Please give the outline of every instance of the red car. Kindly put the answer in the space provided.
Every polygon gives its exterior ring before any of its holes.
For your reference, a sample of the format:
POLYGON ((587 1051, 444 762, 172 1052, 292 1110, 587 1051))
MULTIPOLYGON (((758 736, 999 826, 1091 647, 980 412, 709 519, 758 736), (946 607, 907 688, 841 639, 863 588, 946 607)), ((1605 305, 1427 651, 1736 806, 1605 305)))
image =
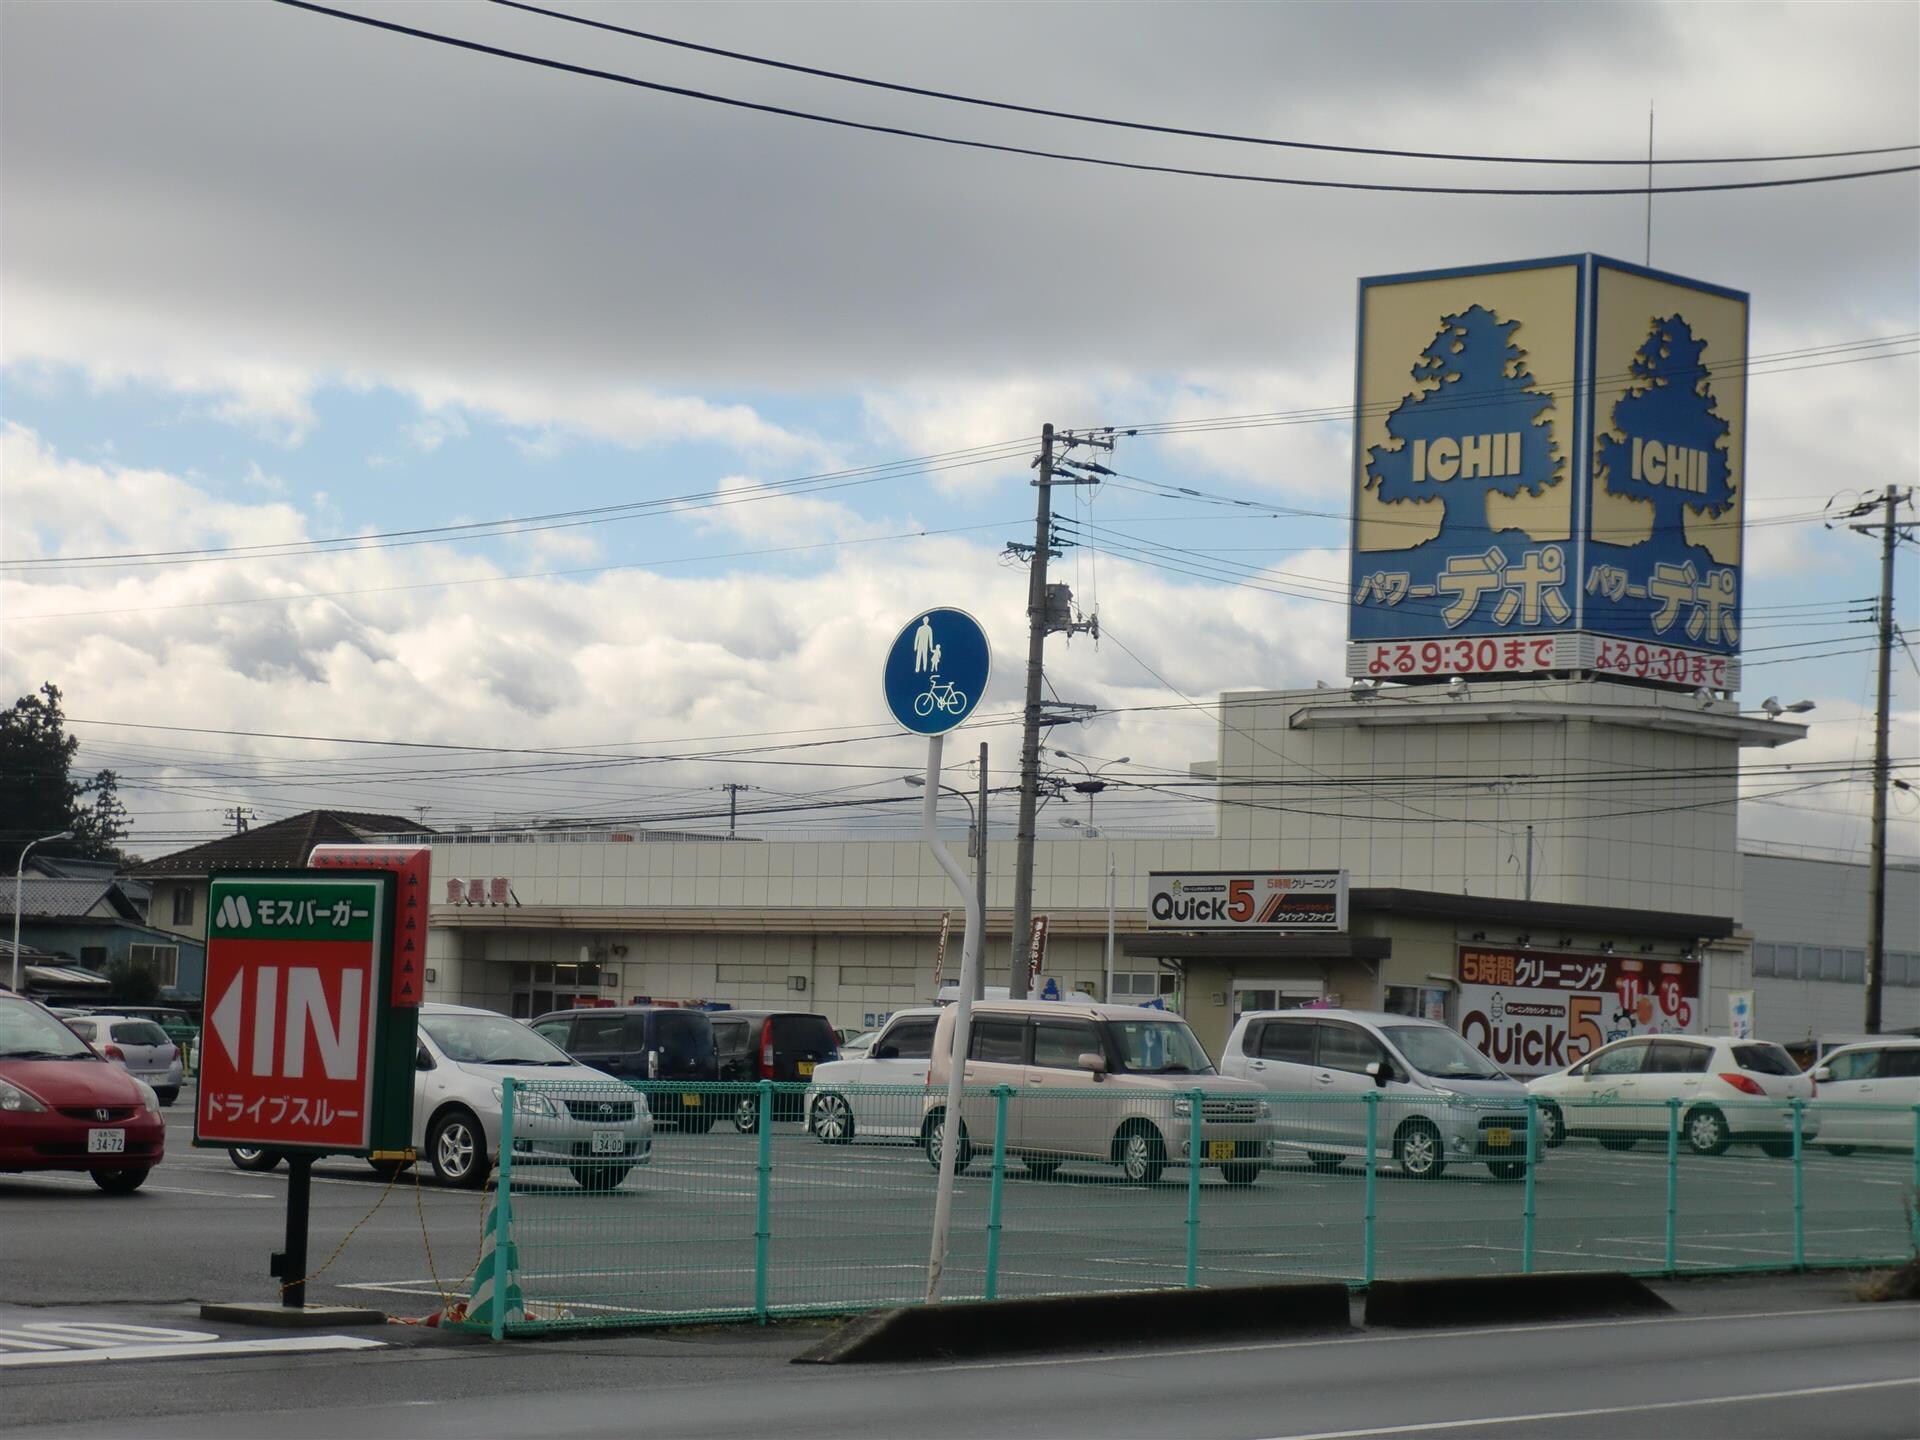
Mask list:
POLYGON ((0 992, 0 1172, 39 1170, 85 1171, 108 1194, 127 1194, 139 1188, 164 1154, 165 1128, 153 1088, 104 1059, 39 1004, 10 993, 0 992))

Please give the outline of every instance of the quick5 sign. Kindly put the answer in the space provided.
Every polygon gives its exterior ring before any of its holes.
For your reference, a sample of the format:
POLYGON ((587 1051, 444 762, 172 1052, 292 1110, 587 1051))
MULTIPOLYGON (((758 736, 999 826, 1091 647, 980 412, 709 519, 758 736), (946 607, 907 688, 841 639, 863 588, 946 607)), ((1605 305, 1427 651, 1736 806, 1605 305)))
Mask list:
POLYGON ((1744 294, 1589 255, 1361 281, 1348 673, 1382 680, 1589 670, 1677 685, 1737 686, 1748 300, 1744 294))
POLYGON ((1344 871, 1300 871, 1292 872, 1152 872, 1149 876, 1148 910, 1150 930, 1242 930, 1267 932, 1344 932, 1348 921, 1348 874, 1344 871))
POLYGON ((215 877, 211 885, 205 995, 208 1003, 202 1041, 195 1143, 363 1153, 380 1148, 405 1148, 410 1124, 414 1011, 390 1005, 394 876, 285 873, 215 877))

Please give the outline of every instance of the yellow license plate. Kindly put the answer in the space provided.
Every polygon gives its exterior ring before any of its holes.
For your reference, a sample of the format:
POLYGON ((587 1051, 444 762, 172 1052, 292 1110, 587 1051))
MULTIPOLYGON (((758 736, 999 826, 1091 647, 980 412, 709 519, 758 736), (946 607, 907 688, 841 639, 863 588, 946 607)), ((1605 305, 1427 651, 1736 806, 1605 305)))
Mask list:
POLYGON ((814 1062, 808 1061, 799 1061, 797 1065, 797 1073, 801 1079, 809 1078, 813 1075, 815 1067, 814 1062))
POLYGON ((1487 1142, 1490 1146, 1505 1147, 1512 1144, 1512 1132, 1510 1128, 1500 1127, 1492 1127, 1487 1130, 1486 1135, 1487 1142))
POLYGON ((700 1095, 693 1093, 682 1093, 682 1102, 684 1107, 693 1108, 699 1107, 701 1103, 701 1099, 700 1095))
POLYGON ((1229 1160, 1234 1158, 1235 1152, 1235 1144, 1231 1141, 1216 1140, 1206 1142, 1206 1158, 1210 1160, 1229 1160))

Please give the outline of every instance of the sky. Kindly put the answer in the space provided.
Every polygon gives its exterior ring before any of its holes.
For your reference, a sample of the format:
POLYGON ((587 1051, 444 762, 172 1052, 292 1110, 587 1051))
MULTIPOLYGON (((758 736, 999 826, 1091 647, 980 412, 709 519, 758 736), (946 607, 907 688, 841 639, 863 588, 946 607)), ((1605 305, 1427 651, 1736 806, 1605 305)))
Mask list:
MULTIPOLYGON (((999 658, 990 692, 949 753, 989 742, 996 787, 1016 761, 1027 571, 1002 552, 1032 536, 1031 460, 1041 425, 1120 428, 1108 484, 1058 496, 1065 547, 1053 570, 1102 632, 1049 642, 1052 694, 1103 713, 1052 733, 1058 768, 1150 780, 1213 756, 1219 692, 1342 682, 1357 277, 1594 250, 1752 292, 1752 353, 1786 357, 1750 380, 1744 706, 1811 698, 1810 737, 1757 762, 1864 765, 1871 753, 1873 540, 1822 519, 1920 471, 1920 183, 1912 173, 1801 187, 1657 197, 1591 198, 1366 193, 1142 172, 859 131, 512 61, 281 5, 11 3, 0 29, 0 691, 60 685, 84 768, 113 767, 135 820, 129 848, 154 855, 224 832, 236 806, 264 821, 321 805, 486 827, 568 817, 708 829, 738 783, 743 834, 885 833, 908 824, 922 748, 887 721, 877 679, 884 647, 920 605, 957 604, 983 618, 999 658)), ((957 94, 1212 132, 1396 149, 1610 159, 1645 155, 1649 104, 1659 157, 1776 155, 1920 143, 1920 9, 1889 5, 581 5, 551 7, 685 41, 957 94)), ((353 13, 703 94, 947 137, 1143 164, 1295 178, 1445 186, 1633 186, 1641 168, 1468 164, 1235 144, 996 111, 744 63, 475 0, 427 6, 340 0, 353 13)), ((1865 856, 1865 772, 1810 790, 1750 777, 1744 838, 1865 856)), ((1207 833, 1207 804, 1117 785, 1094 818, 1116 833, 1207 833)), ((1859 160, 1661 167, 1662 184, 1911 164, 1911 151, 1859 160)), ((1896 654, 1894 757, 1920 758, 1920 660, 1896 654)), ((1892 846, 1920 852, 1920 800, 1895 792, 1892 846)), ((1898 618, 1920 626, 1920 563, 1901 556, 1898 618)))

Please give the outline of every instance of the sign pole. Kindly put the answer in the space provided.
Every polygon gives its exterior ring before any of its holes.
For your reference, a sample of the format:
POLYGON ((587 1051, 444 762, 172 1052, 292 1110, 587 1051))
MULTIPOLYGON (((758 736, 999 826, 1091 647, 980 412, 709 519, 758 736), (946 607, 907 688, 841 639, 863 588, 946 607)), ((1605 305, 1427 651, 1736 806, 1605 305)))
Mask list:
POLYGON ((972 1004, 980 967, 983 921, 975 887, 939 839, 936 826, 943 736, 929 736, 921 830, 938 864, 961 893, 965 907, 961 971, 955 1015, 937 1193, 930 1250, 926 1299, 937 1300, 948 1250, 956 1161, 962 1125, 961 1114, 972 1004))
POLYGON ((288 1157, 289 1181, 285 1249, 272 1258, 270 1273, 282 1281, 281 1305, 289 1309, 304 1309, 308 1251, 311 1172, 314 1156, 308 1153, 295 1153, 288 1157))

